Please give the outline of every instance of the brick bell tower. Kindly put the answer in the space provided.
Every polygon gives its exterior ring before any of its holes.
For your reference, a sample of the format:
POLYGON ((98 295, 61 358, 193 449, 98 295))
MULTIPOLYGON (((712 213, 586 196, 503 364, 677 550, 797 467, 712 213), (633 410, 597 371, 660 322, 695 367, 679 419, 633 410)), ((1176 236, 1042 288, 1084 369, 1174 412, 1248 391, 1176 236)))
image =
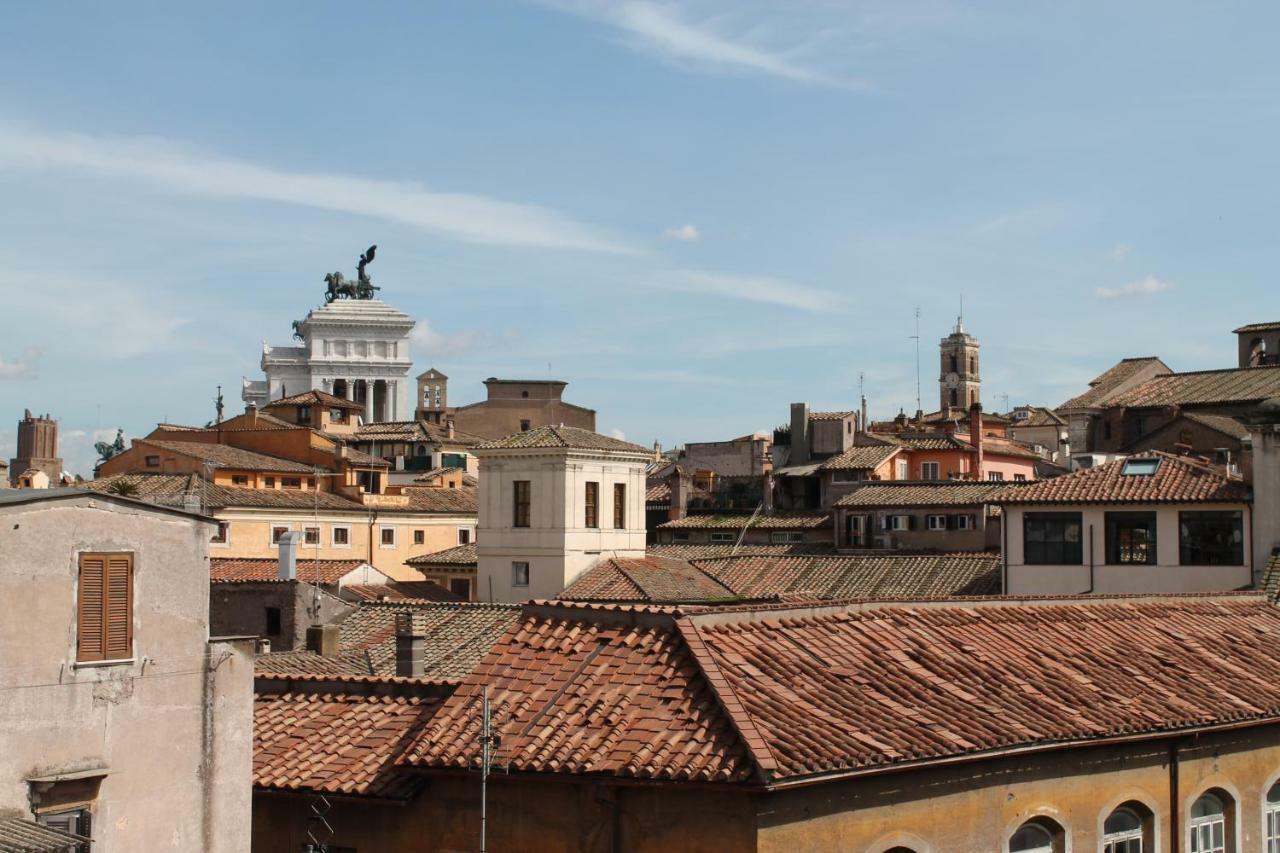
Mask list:
POLYGON ((958 410, 962 413, 975 403, 980 403, 979 341, 964 330, 962 314, 957 319, 953 332, 940 342, 940 410, 944 412, 958 410))
POLYGON ((20 475, 30 469, 40 470, 48 475, 51 483, 56 485, 63 473, 63 461, 58 456, 58 424, 49 416, 33 416, 28 408, 17 428, 17 456, 10 460, 9 476, 12 485, 16 486, 20 475))

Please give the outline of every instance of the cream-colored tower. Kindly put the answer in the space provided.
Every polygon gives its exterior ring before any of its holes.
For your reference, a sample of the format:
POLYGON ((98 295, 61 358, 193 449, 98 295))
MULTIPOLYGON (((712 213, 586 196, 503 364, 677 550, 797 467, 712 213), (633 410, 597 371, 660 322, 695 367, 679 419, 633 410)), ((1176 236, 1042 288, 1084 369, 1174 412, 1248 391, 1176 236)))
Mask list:
POLYGON ((952 334, 940 341, 940 410, 966 410, 974 403, 980 402, 979 341, 963 329, 962 317, 958 317, 952 334))
POLYGON ((645 551, 645 467, 652 457, 652 450, 583 429, 560 426, 545 426, 479 445, 473 451, 479 460, 479 516, 477 532, 478 582, 477 598, 483 601, 512 602, 557 596, 573 579, 603 557, 643 558, 645 551))

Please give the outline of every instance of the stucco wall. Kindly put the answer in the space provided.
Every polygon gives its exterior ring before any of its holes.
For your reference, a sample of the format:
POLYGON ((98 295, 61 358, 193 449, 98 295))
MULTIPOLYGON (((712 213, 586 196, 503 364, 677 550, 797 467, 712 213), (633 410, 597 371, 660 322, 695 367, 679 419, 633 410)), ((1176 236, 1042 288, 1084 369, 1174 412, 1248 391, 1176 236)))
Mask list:
POLYGON ((1027 507, 1006 507, 1007 531, 1007 591, 1014 595, 1071 594, 1088 591, 1090 583, 1090 531, 1092 527, 1093 592, 1104 593, 1225 591, 1247 586, 1251 581, 1250 546, 1250 514, 1246 505, 1238 504, 1157 505, 1100 505, 1027 507), (1245 561, 1239 566, 1180 566, 1178 513, 1183 510, 1242 511, 1245 561), (1082 547, 1083 561, 1081 565, 1025 565, 1023 558, 1023 518, 1025 512, 1077 512, 1082 515, 1082 547), (1157 516, 1157 563, 1153 565, 1106 565, 1106 516, 1107 512, 1155 512, 1157 516))
POLYGON ((1251 431, 1253 508, 1255 575, 1260 576, 1266 566, 1272 550, 1280 546, 1280 432, 1276 431, 1280 426, 1268 425, 1264 427, 1254 427, 1251 431))
POLYGON ((0 732, 4 733, 0 762, 0 809, 30 815, 29 778, 105 767, 94 810, 95 852, 212 850, 242 853, 248 846, 250 738, 253 654, 251 644, 209 644, 207 544, 212 525, 189 517, 121 505, 87 497, 32 505, 0 507, 0 600, 7 603, 6 617, 0 621, 4 666, 0 668, 0 732), (76 605, 79 553, 87 551, 125 551, 134 553, 133 659, 91 666, 76 664, 76 605))
POLYGON ((272 651, 285 651, 304 647, 307 627, 312 624, 329 624, 339 621, 353 610, 354 606, 325 591, 305 583, 273 581, 267 582, 210 583, 210 630, 213 635, 239 635, 260 636, 270 640, 272 651), (280 633, 267 634, 266 609, 270 607, 280 608, 280 633))

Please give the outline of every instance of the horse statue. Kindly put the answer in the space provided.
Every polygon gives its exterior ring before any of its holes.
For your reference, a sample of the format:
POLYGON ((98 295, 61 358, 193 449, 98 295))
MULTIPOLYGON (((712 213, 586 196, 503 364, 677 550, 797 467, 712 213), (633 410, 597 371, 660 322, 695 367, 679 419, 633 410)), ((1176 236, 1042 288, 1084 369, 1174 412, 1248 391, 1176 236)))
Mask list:
POLYGON ((110 443, 101 441, 95 443, 94 447, 100 457, 99 463, 105 462, 117 455, 124 452, 125 448, 122 429, 118 429, 114 442, 110 443))
POLYGON ((324 277, 327 287, 325 301, 329 304, 339 298, 359 298, 357 283, 346 281, 341 272, 334 271, 324 277))
POLYGON ((292 337, 297 340, 304 342, 305 338, 301 330, 301 321, 297 320, 291 322, 293 331, 292 337))
MULTIPOLYGON (((360 257, 357 267, 358 277, 356 281, 347 281, 341 273, 336 271, 326 275, 324 279, 327 285, 325 300, 327 305, 340 298, 367 300, 373 299, 378 287, 373 285, 366 271, 367 265, 373 261, 378 247, 374 243, 360 257)), ((295 322, 295 337, 299 337, 297 324, 295 322)))

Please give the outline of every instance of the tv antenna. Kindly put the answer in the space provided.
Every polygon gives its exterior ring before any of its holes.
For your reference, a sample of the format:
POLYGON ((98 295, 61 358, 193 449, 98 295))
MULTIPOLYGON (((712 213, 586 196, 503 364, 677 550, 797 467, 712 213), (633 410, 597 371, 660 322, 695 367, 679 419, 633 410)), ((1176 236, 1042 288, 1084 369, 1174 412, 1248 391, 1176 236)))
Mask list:
POLYGON ((915 345, 917 392, 916 396, 917 406, 917 411, 922 411, 921 394, 921 386, 920 347, 920 335, 919 331, 920 309, 918 305, 914 310, 915 324, 915 334, 908 338, 915 341, 915 345))

